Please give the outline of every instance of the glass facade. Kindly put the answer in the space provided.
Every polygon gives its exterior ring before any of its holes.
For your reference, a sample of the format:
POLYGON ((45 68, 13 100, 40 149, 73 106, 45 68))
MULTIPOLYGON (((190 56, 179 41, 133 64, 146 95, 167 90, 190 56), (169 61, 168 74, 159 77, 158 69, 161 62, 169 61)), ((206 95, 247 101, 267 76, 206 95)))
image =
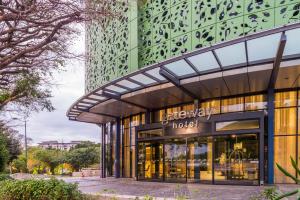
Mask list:
MULTIPOLYGON (((121 146, 120 151, 121 165, 121 176, 136 178, 140 180, 153 180, 171 182, 190 182, 230 184, 254 184, 258 182, 259 170, 259 140, 256 132, 250 132, 254 129, 259 129, 259 121, 255 119, 222 121, 215 124, 215 131, 220 133, 227 132, 233 133, 222 136, 212 136, 202 137, 188 136, 168 138, 164 139, 164 131, 160 128, 136 132, 136 127, 146 122, 145 113, 122 119, 121 129, 121 146), (239 131, 241 130, 246 131, 245 134, 234 134, 234 131, 239 131)), ((298 91, 295 90, 291 91, 280 91, 275 93, 274 106, 274 183, 291 183, 292 181, 284 176, 277 168, 275 164, 279 164, 293 174, 297 174, 290 164, 290 156, 296 159, 297 164, 300 150, 299 145, 300 117, 300 113, 299 109, 300 103, 300 95, 298 91)), ((213 108, 213 115, 240 112, 265 111, 265 123, 267 120, 267 95, 262 94, 249 95, 204 101, 199 104, 199 108, 209 109, 213 108)), ((105 139, 106 149, 106 173, 109 177, 114 175, 114 168, 116 132, 116 125, 110 122, 106 127, 106 135, 105 139)), ((151 112, 150 123, 160 123, 165 115, 182 111, 194 111, 194 104, 185 104, 178 106, 159 110, 151 112)), ((267 140, 267 126, 265 126, 265 149, 268 149, 267 140)), ((265 163, 267 163, 267 157, 265 157, 265 163)))
POLYGON ((276 167, 276 163, 280 165, 292 174, 297 174, 293 168, 290 163, 290 157, 293 157, 298 163, 299 153, 298 141, 299 127, 299 121, 299 99, 296 98, 300 96, 298 91, 288 91, 286 92, 279 92, 275 94, 275 115, 274 142, 274 164, 275 183, 293 183, 290 179, 283 175, 281 171, 276 167))
POLYGON ((215 156, 214 159, 214 178, 216 183, 230 183, 234 184, 240 182, 252 184, 256 184, 258 180, 259 169, 258 139, 257 134, 246 134, 244 135, 232 135, 224 137, 225 136, 215 138, 214 151, 215 156))

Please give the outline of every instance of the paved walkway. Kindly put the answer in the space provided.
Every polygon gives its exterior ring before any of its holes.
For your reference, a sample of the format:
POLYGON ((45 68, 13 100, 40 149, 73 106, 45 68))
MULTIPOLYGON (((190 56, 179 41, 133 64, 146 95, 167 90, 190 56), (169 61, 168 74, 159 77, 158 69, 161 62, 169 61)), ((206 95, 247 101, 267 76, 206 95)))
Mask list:
POLYGON ((247 200, 254 196, 257 196, 266 187, 252 186, 213 185, 195 184, 185 184, 167 183, 147 182, 137 181, 130 179, 122 179, 108 178, 104 179, 87 177, 88 178, 64 178, 65 181, 70 182, 77 182, 81 191, 85 193, 98 194, 102 196, 106 196, 121 199, 137 199, 134 197, 139 197, 139 199, 145 199, 145 196, 155 197, 156 200, 161 199, 186 199, 209 200, 247 200))

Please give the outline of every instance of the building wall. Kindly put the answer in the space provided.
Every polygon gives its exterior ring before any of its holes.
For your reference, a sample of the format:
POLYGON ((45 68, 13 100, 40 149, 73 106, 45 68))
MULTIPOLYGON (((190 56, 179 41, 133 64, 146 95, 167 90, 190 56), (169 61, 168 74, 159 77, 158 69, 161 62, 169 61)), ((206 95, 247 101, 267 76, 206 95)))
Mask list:
POLYGON ((105 83, 148 65, 200 48, 260 31, 299 21, 300 19, 300 0, 184 0, 130 0, 122 2, 124 0, 116 0, 115 2, 105 6, 117 13, 117 16, 101 20, 101 23, 95 21, 87 26, 86 30, 87 50, 89 58, 86 64, 86 92, 93 90, 105 83))

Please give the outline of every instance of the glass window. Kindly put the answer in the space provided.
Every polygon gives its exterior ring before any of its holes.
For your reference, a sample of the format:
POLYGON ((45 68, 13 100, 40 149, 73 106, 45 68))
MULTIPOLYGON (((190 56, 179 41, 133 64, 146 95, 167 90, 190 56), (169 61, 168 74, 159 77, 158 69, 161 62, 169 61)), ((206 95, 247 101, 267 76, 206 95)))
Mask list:
POLYGON ((131 121, 131 145, 135 145, 135 139, 136 138, 135 131, 135 127, 139 125, 140 125, 140 115, 134 115, 136 116, 132 116, 131 121))
POLYGON ((174 140, 166 141, 164 150, 165 160, 164 166, 165 174, 165 179, 166 181, 177 182, 185 182, 186 180, 186 140, 184 139, 172 139, 174 140))
POLYGON ((163 145, 159 143, 155 142, 151 143, 139 143, 138 154, 138 177, 140 180, 145 179, 150 179, 155 180, 160 179, 160 181, 163 177, 163 145))
POLYGON ((275 106, 276 108, 281 107, 290 107, 298 105, 296 104, 297 100, 297 92, 295 91, 290 91, 288 92, 280 92, 275 94, 275 106))
POLYGON ((194 110, 194 104, 187 104, 189 105, 184 105, 182 108, 183 111, 190 111, 194 110))
POLYGON ((259 110, 266 109, 267 107, 267 102, 266 95, 252 95, 254 96, 249 96, 245 97, 245 110, 248 111, 255 110, 259 110))
POLYGON ((126 118, 124 119, 123 120, 123 124, 124 128, 129 128, 130 126, 130 118, 126 118))
POLYGON ((136 116, 132 116, 131 123, 131 127, 137 126, 140 125, 140 115, 134 115, 136 116))
POLYGON ((289 108, 275 109, 275 121, 274 126, 275 126, 274 130, 274 134, 277 135, 283 135, 296 134, 296 109, 295 107, 293 108, 289 108))
POLYGON ((219 114, 220 112, 220 100, 214 100, 210 101, 202 102, 200 107, 206 109, 213 109, 213 114, 219 114))
POLYGON ((144 112, 141 116, 141 124, 146 124, 145 114, 144 112))
POLYGON ((154 112, 154 117, 153 115, 154 119, 154 123, 161 122, 165 114, 165 110, 163 109, 161 110, 159 110, 154 112))
POLYGON ((274 167, 275 183, 293 183, 293 181, 288 177, 287 177, 277 168, 276 163, 277 163, 290 173, 295 175, 295 171, 290 163, 290 156, 291 156, 296 159, 296 136, 278 136, 274 138, 274 167))
POLYGON ((136 150, 135 146, 131 146, 131 156, 132 160, 131 158, 131 164, 132 168, 131 169, 131 173, 133 178, 136 177, 135 168, 136 168, 135 165, 136 159, 136 155, 135 151, 136 153, 135 149, 136 150))
POLYGON ((130 130, 128 129, 124 129, 124 146, 130 146, 130 130))
POLYGON ((222 104, 221 111, 222 113, 235 112, 240 112, 244 110, 244 99, 243 97, 239 97, 237 98, 231 98, 222 100, 222 104))
POLYGON ((124 147, 124 175, 123 173, 124 177, 130 177, 130 165, 131 165, 130 163, 131 159, 130 161, 130 156, 131 152, 130 151, 130 147, 124 147))
POLYGON ((214 153, 215 156, 214 161, 214 177, 216 183, 225 183, 231 184, 240 183, 244 183, 256 185, 258 184, 259 170, 259 159, 258 142, 258 138, 256 134, 248 134, 244 135, 239 135, 221 136, 215 138, 214 153))
POLYGON ((187 171, 188 181, 193 182, 211 182, 212 180, 212 141, 213 141, 211 137, 199 137, 195 138, 192 138, 188 139, 187 166, 187 171))
POLYGON ((163 129, 152 129, 154 130, 139 131, 138 134, 138 138, 148 138, 157 137, 161 137, 163 135, 162 130, 163 129))
POLYGON ((173 108, 168 108, 167 110, 167 114, 170 114, 176 112, 180 112, 181 111, 181 107, 171 107, 173 108))
POLYGON ((260 128, 259 127, 259 120, 243 120, 239 121, 235 121, 219 122, 216 123, 216 131, 221 131, 238 130, 256 129, 260 128))

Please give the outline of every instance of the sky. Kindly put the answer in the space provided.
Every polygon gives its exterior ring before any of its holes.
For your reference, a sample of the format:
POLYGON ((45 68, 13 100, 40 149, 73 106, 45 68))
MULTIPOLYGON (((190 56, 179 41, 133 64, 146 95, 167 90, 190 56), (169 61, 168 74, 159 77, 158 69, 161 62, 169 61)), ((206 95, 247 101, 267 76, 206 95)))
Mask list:
MULTIPOLYGON (((74 140, 87 140, 99 143, 100 141, 100 130, 97 125, 71 121, 66 117, 66 113, 70 106, 79 98, 84 95, 84 62, 74 61, 67 63, 64 71, 54 73, 54 78, 53 82, 55 85, 52 89, 53 98, 51 99, 56 111, 50 112, 45 111, 31 114, 27 123, 27 136, 33 139, 32 145, 35 145, 41 141, 52 140, 67 142, 74 140)), ((81 35, 71 48, 76 52, 82 53, 84 50, 84 35, 81 35)), ((24 126, 21 125, 16 128, 20 134, 24 134, 24 126)))

